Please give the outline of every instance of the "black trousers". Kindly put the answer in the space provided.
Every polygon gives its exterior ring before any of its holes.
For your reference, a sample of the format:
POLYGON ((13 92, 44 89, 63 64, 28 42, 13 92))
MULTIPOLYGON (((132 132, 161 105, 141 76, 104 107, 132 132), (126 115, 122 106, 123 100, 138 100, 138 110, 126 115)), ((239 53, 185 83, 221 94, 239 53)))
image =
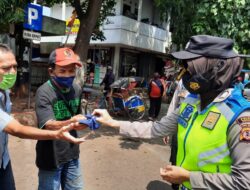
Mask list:
POLYGON ((150 104, 149 113, 149 117, 156 118, 158 117, 161 107, 162 97, 156 98, 151 98, 150 96, 150 104))
POLYGON ((11 163, 12 162, 9 162, 6 168, 7 169, 0 168, 0 189, 3 190, 15 190, 16 188, 15 189, 15 184, 12 170, 11 163))
MULTIPOLYGON (((177 134, 176 134, 172 136, 171 149, 170 162, 173 164, 171 165, 176 165, 177 153, 178 149, 177 140, 177 134)), ((173 182, 172 187, 173 190, 178 190, 179 188, 179 184, 174 184, 173 182)))

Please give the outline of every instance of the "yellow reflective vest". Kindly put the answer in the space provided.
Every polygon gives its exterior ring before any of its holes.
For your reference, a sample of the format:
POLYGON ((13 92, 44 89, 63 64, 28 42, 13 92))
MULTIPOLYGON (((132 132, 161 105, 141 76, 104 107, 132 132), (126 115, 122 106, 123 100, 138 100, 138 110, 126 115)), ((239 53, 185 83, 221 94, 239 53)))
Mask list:
MULTIPOLYGON (((213 102, 207 106, 205 110, 199 112, 200 99, 195 95, 190 95, 184 100, 180 106, 180 114, 178 120, 178 143, 177 162, 177 166, 183 167, 189 171, 198 171, 210 173, 230 173, 232 161, 227 142, 227 129, 234 121, 240 113, 249 107, 249 103, 236 91, 231 91, 229 96, 221 101, 213 102)), ((183 186, 189 189, 192 188, 189 182, 184 182, 183 186)))

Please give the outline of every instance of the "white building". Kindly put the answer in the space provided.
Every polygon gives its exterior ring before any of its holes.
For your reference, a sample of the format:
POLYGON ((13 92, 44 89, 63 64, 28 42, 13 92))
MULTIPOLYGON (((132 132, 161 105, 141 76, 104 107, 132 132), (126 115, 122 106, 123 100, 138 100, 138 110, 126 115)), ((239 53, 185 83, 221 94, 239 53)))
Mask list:
MULTIPOLYGON (((91 40, 90 45, 89 57, 91 60, 104 66, 109 65, 113 66, 115 75, 118 77, 123 76, 127 76, 130 67, 135 67, 137 71, 136 76, 143 76, 147 78, 155 71, 162 72, 164 67, 166 54, 166 49, 169 45, 170 36, 167 22, 161 21, 159 12, 155 6, 153 0, 117 0, 115 7, 115 16, 109 16, 104 24, 102 29, 107 40, 101 41, 95 41, 91 40)), ((72 13, 73 8, 64 4, 54 6, 50 11, 50 16, 58 19, 65 20, 69 19, 72 13)), ((46 44, 51 43, 63 44, 66 40, 67 36, 51 36, 49 37, 42 37, 41 43, 41 47, 46 44)), ((71 34, 67 40, 67 44, 72 45, 75 43, 76 35, 71 34)))

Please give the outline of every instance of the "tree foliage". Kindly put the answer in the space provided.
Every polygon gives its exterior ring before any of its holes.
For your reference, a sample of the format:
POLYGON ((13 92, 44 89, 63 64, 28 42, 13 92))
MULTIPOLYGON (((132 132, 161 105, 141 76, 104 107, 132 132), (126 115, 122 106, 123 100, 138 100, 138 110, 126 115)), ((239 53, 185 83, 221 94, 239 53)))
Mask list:
POLYGON ((216 35, 217 36, 230 38, 234 40, 236 49, 241 53, 250 53, 250 45, 249 41, 250 37, 250 24, 249 20, 250 16, 250 0, 196 0, 192 1, 182 0, 155 0, 157 5, 163 14, 170 13, 171 17, 172 41, 180 47, 187 42, 188 38, 193 35, 200 34, 216 35))
POLYGON ((206 33, 219 36, 231 38, 235 40, 236 48, 238 50, 242 53, 249 53, 250 47, 249 38, 250 40, 250 0, 217 0, 215 1, 203 0, 203 3, 198 4, 197 9, 197 15, 193 24, 193 28, 196 33, 206 33))
POLYGON ((0 29, 0 33, 3 33, 8 32, 9 28, 9 24, 13 24, 23 22, 24 20, 24 9, 25 5, 29 2, 26 0, 1 0, 0 3, 0 25, 1 25, 0 29))

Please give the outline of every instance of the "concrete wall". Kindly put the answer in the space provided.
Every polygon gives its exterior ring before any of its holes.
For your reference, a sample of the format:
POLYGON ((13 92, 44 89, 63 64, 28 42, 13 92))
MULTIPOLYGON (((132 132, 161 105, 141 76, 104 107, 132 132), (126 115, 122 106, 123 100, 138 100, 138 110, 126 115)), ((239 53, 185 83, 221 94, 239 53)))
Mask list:
MULTIPOLYGON (((62 17, 62 4, 58 4, 54 5, 51 9, 51 17, 56 18, 62 20, 63 20, 62 17)), ((65 16, 66 20, 71 17, 73 9, 74 8, 70 5, 66 5, 66 9, 65 16)))
POLYGON ((116 0, 116 4, 114 8, 115 8, 115 15, 122 15, 122 10, 123 0, 116 0))

